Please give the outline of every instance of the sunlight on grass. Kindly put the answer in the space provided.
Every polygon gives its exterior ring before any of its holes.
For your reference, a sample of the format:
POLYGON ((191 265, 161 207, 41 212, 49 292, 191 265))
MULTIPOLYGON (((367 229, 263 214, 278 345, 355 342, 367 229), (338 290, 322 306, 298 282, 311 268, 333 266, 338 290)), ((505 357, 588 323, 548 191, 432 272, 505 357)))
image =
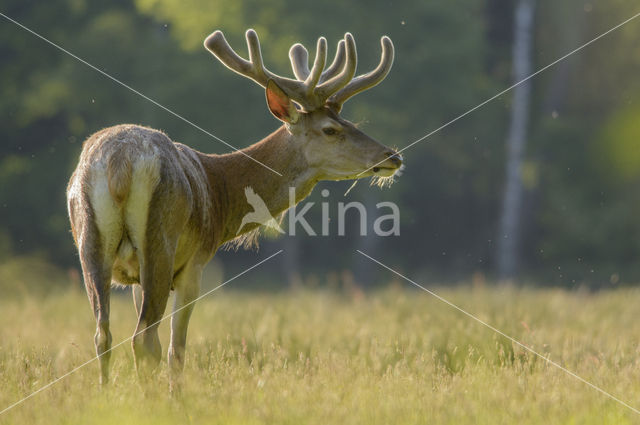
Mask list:
MULTIPOLYGON (((272 294, 220 290, 197 305, 190 330, 183 397, 170 399, 165 361, 153 382, 142 385, 136 380, 129 342, 115 350, 112 357, 113 383, 104 391, 97 386, 98 366, 95 362, 0 417, 0 423, 166 424, 185 423, 243 424, 272 423, 297 424, 389 424, 430 423, 527 424, 548 423, 613 424, 638 423, 639 416, 426 294, 395 286, 365 295, 306 289, 272 294)), ((593 294, 561 291, 486 287, 436 288, 438 293, 632 405, 640 406, 639 322, 637 316, 640 290, 628 289, 593 294)), ((93 356, 93 320, 85 295, 77 289, 56 291, 40 297, 20 294, 0 299, 0 409, 12 403, 93 356)), ((114 295, 111 321, 115 344, 131 335, 135 320, 129 296, 114 295)), ((163 348, 167 347, 168 323, 162 325, 163 348)))

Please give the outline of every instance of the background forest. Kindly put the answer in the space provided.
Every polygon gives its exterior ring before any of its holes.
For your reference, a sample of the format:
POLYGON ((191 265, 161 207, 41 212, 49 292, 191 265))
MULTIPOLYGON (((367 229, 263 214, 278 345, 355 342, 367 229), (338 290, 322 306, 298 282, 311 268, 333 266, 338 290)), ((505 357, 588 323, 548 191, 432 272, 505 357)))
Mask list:
MULTIPOLYGON (((391 73, 381 85, 348 101, 342 114, 381 142, 401 149, 514 83, 514 15, 518 2, 503 0, 427 1, 372 1, 358 5, 346 1, 239 0, 233 1, 187 0, 48 1, 2 0, 0 11, 88 62, 239 148, 255 143, 279 125, 266 108, 262 88, 226 69, 202 47, 202 40, 215 29, 222 29, 233 47, 245 55, 244 31, 251 27, 259 33, 267 65, 278 73, 290 75, 287 51, 295 41, 312 47, 320 34, 327 37, 331 50, 346 31, 353 33, 358 46, 360 73, 372 68, 379 59, 379 36, 389 34, 396 47, 396 59, 391 73)), ((517 170, 523 192, 518 217, 517 267, 507 277, 549 285, 601 287, 640 281, 640 19, 626 25, 529 80, 525 153, 517 170)), ((359 248, 414 276, 446 282, 497 277, 505 185, 508 137, 514 100, 512 90, 404 151, 406 170, 391 188, 382 190, 361 182, 346 198, 342 195, 351 183, 323 183, 313 193, 309 223, 320 223, 320 202, 329 202, 333 212, 338 201, 361 200, 374 212, 377 201, 395 201, 401 208, 401 235, 393 238, 360 237, 357 225, 343 237, 285 237, 262 240, 260 252, 220 253, 216 264, 241 268, 256 261, 251 258, 285 247, 285 260, 270 265, 274 285, 313 275, 321 277, 350 270, 356 282, 365 286, 377 282, 376 270, 353 251, 359 248), (328 200, 320 197, 322 187, 332 192, 328 200)), ((164 130, 173 139, 205 152, 222 153, 230 149, 0 16, 0 260, 1 264, 48 264, 71 270, 79 267, 69 230, 64 195, 67 181, 77 161, 83 139, 104 127, 128 121, 164 130)), ((530 47, 531 71, 539 69, 639 12, 634 0, 529 2, 533 11, 530 47)))

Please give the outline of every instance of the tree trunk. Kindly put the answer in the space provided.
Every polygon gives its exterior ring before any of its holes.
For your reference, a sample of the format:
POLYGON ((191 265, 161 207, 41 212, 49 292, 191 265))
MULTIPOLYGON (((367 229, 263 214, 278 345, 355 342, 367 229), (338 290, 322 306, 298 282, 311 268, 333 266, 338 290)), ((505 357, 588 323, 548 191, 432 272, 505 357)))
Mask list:
MULTIPOLYGON (((499 279, 512 279, 517 275, 519 267, 519 244, 521 237, 521 217, 523 190, 521 171, 526 142, 530 102, 530 80, 517 86, 514 90, 509 131, 506 143, 507 147, 506 180, 501 218, 497 262, 499 279)), ((531 74, 531 62, 533 39, 533 25, 535 6, 535 0, 519 0, 515 10, 515 17, 513 51, 513 77, 515 82, 519 82, 531 74)))

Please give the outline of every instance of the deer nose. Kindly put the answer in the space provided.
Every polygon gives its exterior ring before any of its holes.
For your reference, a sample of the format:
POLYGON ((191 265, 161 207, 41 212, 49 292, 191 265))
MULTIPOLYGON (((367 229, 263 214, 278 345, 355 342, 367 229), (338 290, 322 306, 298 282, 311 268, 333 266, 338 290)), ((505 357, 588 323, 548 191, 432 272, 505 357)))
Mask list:
POLYGON ((384 153, 392 163, 398 168, 402 165, 402 156, 398 153, 395 151, 388 151, 384 153))

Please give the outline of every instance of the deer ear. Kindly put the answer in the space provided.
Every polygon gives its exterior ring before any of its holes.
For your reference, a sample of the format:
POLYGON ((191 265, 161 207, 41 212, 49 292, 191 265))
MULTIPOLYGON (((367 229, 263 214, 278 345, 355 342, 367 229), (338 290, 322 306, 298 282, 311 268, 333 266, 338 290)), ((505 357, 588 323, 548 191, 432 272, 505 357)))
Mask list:
POLYGON ((299 113, 294 104, 282 89, 278 86, 274 80, 270 79, 267 83, 266 88, 266 98, 269 109, 274 116, 285 123, 294 124, 299 120, 299 113))

